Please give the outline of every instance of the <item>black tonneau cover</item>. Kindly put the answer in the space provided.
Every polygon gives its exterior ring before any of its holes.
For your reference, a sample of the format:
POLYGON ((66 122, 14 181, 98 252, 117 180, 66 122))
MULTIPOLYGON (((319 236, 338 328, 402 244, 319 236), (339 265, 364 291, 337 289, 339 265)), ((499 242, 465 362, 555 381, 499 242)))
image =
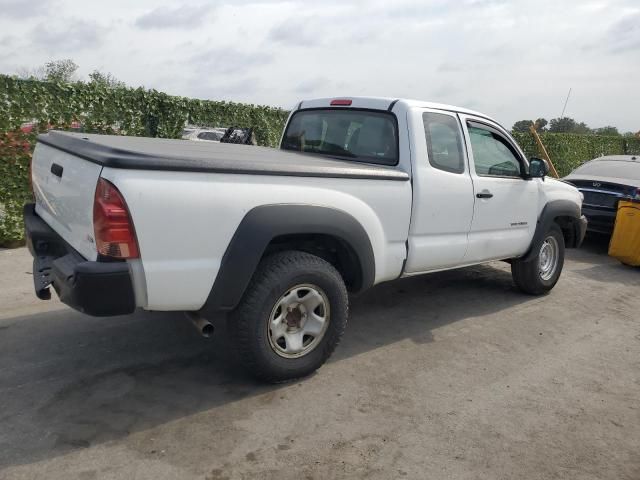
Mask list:
POLYGON ((409 179, 409 174, 397 168, 350 161, 263 147, 169 139, 89 134, 55 131, 37 136, 39 142, 103 166, 111 168, 146 170, 189 171, 218 173, 342 178, 373 179, 405 181, 409 179))

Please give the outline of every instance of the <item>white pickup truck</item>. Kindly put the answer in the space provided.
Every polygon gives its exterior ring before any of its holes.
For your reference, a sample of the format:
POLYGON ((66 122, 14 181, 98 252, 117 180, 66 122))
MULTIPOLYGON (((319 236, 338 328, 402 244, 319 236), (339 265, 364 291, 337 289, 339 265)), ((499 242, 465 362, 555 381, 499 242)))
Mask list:
POLYGON ((310 374, 327 360, 343 335, 348 315, 348 296, 389 280, 497 260, 510 261, 515 285, 528 294, 542 294, 553 288, 562 271, 565 247, 579 247, 587 225, 581 213, 581 194, 573 186, 545 177, 549 169, 542 159, 528 160, 508 132, 492 119, 474 111, 440 104, 380 98, 340 98, 303 101, 291 112, 279 149, 201 142, 52 132, 39 136, 31 167, 35 204, 25 206, 26 235, 33 257, 36 295, 45 300, 52 284, 63 303, 94 316, 126 315, 137 309, 187 312, 207 333, 211 327, 205 319, 217 312, 228 312, 229 329, 237 344, 240 358, 257 377, 269 381, 281 381, 310 374))

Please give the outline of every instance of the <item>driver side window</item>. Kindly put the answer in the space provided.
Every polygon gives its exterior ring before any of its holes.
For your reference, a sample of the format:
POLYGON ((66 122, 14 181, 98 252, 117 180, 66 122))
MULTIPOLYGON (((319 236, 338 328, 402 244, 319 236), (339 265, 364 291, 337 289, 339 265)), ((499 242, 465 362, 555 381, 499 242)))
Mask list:
POLYGON ((468 130, 474 161, 476 174, 480 176, 513 177, 521 177, 522 174, 521 165, 517 155, 513 152, 513 147, 500 135, 494 132, 493 129, 474 123, 468 123, 468 130))

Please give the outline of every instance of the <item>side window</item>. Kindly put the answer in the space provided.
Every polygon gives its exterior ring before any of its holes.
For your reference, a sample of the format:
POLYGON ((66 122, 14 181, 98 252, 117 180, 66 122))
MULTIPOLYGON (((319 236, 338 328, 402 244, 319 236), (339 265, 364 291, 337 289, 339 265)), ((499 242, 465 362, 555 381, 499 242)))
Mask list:
POLYGON ((201 132, 196 136, 200 139, 214 141, 219 141, 222 136, 220 133, 216 132, 201 132))
POLYGON ((435 168, 454 173, 463 173, 465 169, 460 128, 456 118, 449 115, 427 112, 423 114, 423 120, 427 145, 428 155, 430 164, 435 168))
POLYGON ((517 155, 513 151, 509 143, 500 135, 494 132, 489 128, 485 128, 477 124, 468 123, 468 128, 475 166, 475 170, 478 175, 487 176, 512 177, 521 177, 521 165, 517 155))

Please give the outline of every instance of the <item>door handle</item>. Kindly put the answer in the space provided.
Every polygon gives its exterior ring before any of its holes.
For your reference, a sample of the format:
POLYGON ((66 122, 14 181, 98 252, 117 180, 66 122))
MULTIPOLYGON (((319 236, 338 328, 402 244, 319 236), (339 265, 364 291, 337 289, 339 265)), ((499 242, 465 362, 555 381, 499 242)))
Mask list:
POLYGON ((476 194, 476 197, 482 199, 488 199, 493 197, 493 194, 487 190, 483 190, 483 191, 476 194))
POLYGON ((63 167, 60 165, 56 163, 52 163, 51 168, 50 170, 52 174, 61 178, 63 173, 63 167))

